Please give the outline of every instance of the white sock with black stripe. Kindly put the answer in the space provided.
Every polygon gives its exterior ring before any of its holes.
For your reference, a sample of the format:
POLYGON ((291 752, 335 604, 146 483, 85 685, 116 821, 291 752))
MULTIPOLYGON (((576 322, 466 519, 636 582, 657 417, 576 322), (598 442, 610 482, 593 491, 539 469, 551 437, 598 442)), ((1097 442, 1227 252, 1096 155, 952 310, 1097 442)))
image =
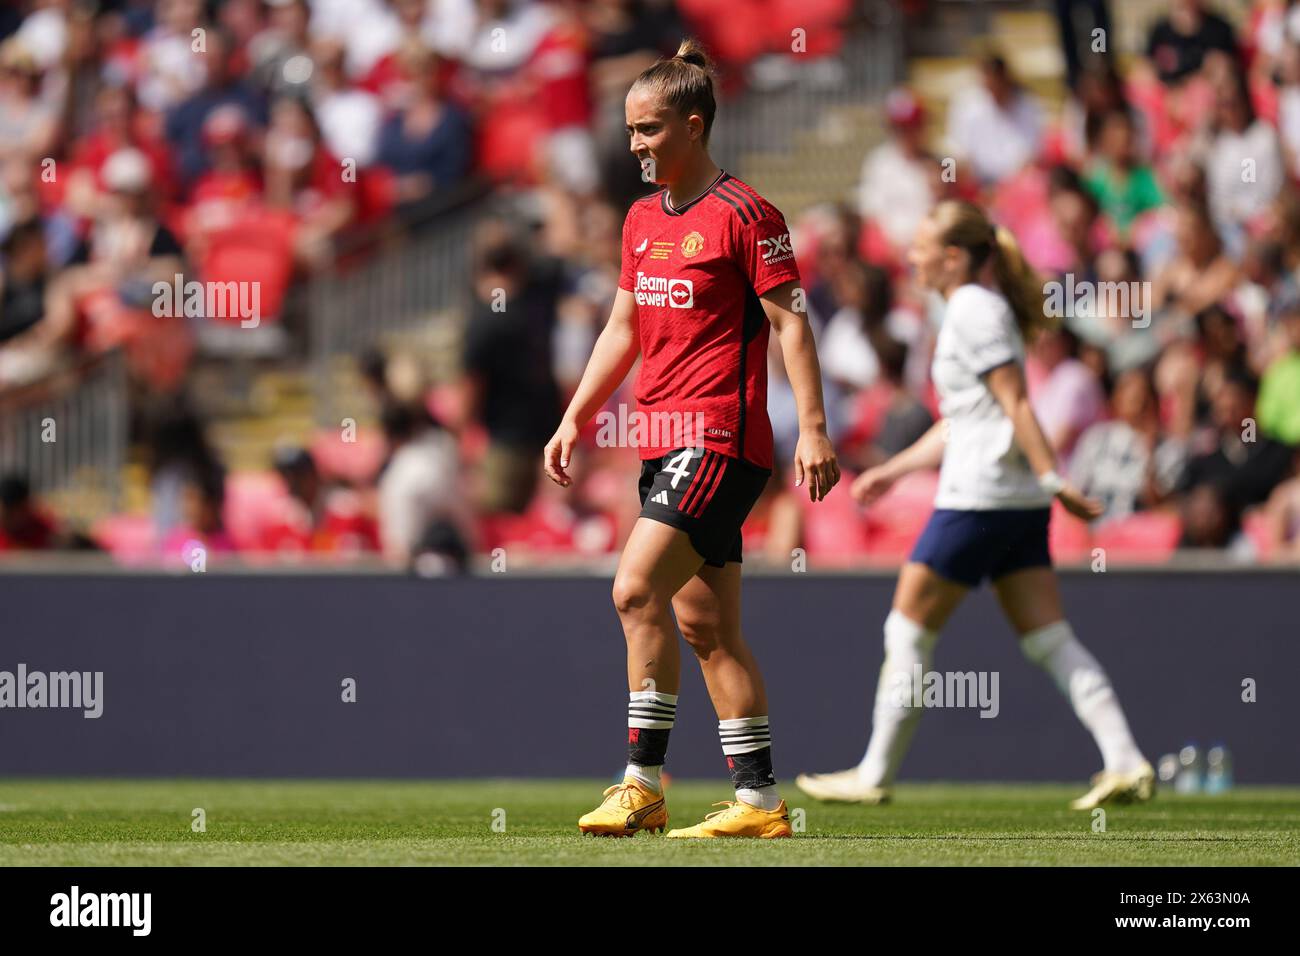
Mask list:
POLYGON ((669 734, 675 722, 677 696, 650 691, 633 691, 629 693, 628 718, 628 764, 624 776, 634 778, 655 792, 661 792, 661 771, 665 761, 669 734))
POLYGON ((769 718, 765 716, 719 720, 719 734, 738 799, 745 803, 766 811, 775 811, 782 802, 775 783, 771 757, 771 736, 769 718))

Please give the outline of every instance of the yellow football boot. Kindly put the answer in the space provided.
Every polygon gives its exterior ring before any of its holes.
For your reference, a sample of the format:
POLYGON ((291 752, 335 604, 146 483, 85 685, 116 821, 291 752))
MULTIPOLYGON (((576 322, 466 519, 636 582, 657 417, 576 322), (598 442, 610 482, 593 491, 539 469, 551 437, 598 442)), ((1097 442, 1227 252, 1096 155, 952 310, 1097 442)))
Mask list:
POLYGON ((743 837, 767 839, 789 837, 793 835, 786 804, 783 800, 775 811, 765 811, 740 801, 724 801, 713 806, 723 805, 725 809, 708 814, 703 822, 691 827, 668 831, 667 838, 698 838, 743 837))
POLYGON ((653 792, 632 778, 625 778, 621 784, 609 787, 604 792, 604 801, 598 808, 582 816, 577 824, 584 834, 619 837, 632 836, 641 830, 657 833, 666 828, 668 817, 664 796, 653 792))

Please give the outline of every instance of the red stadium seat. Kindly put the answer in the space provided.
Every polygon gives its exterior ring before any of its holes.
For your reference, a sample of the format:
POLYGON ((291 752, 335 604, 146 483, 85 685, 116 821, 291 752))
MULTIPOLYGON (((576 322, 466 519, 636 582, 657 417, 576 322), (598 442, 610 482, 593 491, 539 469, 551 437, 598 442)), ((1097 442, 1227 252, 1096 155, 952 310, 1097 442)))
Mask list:
POLYGON ((1176 550, 1181 533, 1181 521, 1175 513, 1154 511, 1137 513, 1126 518, 1105 523, 1098 527, 1094 535, 1094 546, 1105 549, 1107 561, 1119 560, 1142 562, 1161 562, 1167 560, 1176 550))
POLYGON ((822 563, 847 562, 867 551, 869 544, 869 522, 858 505, 846 491, 854 476, 846 473, 842 475, 840 483, 829 496, 819 502, 811 502, 804 487, 792 490, 802 510, 803 538, 808 555, 816 558, 822 563))
MULTIPOLYGON (((938 472, 927 471, 913 473, 903 478, 881 499, 866 511, 867 538, 866 553, 882 559, 887 558, 905 560, 933 511, 933 502, 938 483, 938 472)), ((852 480, 847 475, 844 480, 846 484, 852 480)))
POLYGON ((775 50, 789 50, 793 42, 793 30, 803 29, 804 55, 813 58, 836 54, 841 47, 844 37, 842 26, 852 11, 852 0, 775 0, 770 5, 766 21, 769 48, 775 50))
MULTIPOLYGON (((764 29, 772 23, 762 0, 679 0, 679 11, 718 63, 733 67, 746 64, 764 52, 768 39, 764 29)), ((783 48, 789 49, 788 39, 783 48)))
POLYGON ((1068 513, 1058 500, 1052 503, 1052 514, 1049 529, 1049 549, 1054 561, 1065 562, 1072 562, 1090 559, 1093 545, 1091 531, 1086 523, 1068 513))
MULTIPOLYGON (((233 282, 258 284, 260 321, 264 323, 278 321, 294 270, 293 244, 296 227, 291 216, 261 209, 230 227, 210 232, 200 270, 204 282, 221 283, 233 282)), ((240 322, 238 317, 214 317, 210 321, 232 324, 240 322)))

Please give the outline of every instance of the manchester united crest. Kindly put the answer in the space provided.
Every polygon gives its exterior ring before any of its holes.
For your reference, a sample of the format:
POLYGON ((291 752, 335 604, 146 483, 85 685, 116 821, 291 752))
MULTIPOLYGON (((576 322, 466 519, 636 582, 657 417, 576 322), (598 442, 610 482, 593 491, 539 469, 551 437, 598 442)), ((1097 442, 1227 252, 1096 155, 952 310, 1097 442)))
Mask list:
POLYGON ((692 258, 701 252, 704 246, 704 238, 699 232, 693 231, 681 240, 680 248, 682 255, 686 258, 692 258))

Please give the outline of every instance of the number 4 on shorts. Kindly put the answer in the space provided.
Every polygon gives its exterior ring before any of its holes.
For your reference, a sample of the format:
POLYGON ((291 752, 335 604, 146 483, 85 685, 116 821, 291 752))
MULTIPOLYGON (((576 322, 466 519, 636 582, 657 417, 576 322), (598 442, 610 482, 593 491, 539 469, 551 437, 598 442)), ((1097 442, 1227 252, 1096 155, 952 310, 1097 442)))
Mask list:
POLYGON ((685 449, 666 464, 663 470, 674 476, 671 483, 672 488, 676 490, 680 479, 691 475, 688 464, 694 454, 694 449, 685 449))

